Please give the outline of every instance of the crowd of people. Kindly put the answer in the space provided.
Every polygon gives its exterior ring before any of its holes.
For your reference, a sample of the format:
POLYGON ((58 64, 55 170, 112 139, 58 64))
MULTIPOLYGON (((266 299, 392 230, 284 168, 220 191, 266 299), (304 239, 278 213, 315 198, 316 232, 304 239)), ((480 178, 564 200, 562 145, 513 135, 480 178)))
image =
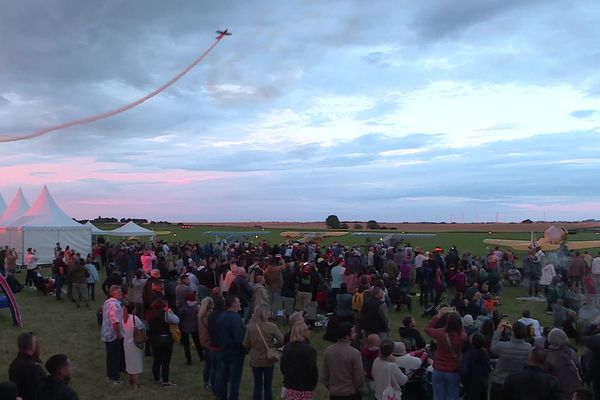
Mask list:
MULTIPOLYGON (((203 385, 217 400, 238 399, 245 364, 248 358, 254 382, 253 399, 272 399, 274 369, 278 364, 283 377, 283 397, 287 399, 312 399, 319 381, 325 385, 331 399, 459 399, 592 399, 592 386, 597 400, 600 394, 600 312, 596 304, 600 274, 600 258, 562 249, 547 255, 537 248, 521 261, 508 250, 494 249, 482 257, 437 247, 429 251, 405 245, 372 244, 363 248, 287 241, 281 244, 238 242, 228 244, 170 243, 158 241, 150 245, 96 243, 86 259, 57 243, 51 277, 45 277, 35 263, 35 249, 28 249, 25 284, 61 300, 64 293, 78 307, 95 299, 100 269, 107 272, 101 287, 107 297, 98 313, 101 340, 106 348, 106 381, 119 386, 124 371, 132 388, 141 387, 145 355, 152 358, 152 381, 166 389, 178 386, 171 380, 170 365, 175 343, 181 343, 187 365, 203 362, 203 385), (531 297, 544 293, 553 324, 545 327, 528 309, 511 319, 500 312, 504 285, 527 285, 531 297), (320 367, 310 336, 319 326, 332 344, 325 349, 320 367), (416 326, 413 301, 422 307, 422 317, 430 318, 422 333, 416 326), (398 333, 391 331, 390 314, 407 309, 398 333), (579 358, 573 343, 584 345, 588 350, 579 358)), ((49 389, 66 391, 71 365, 64 354, 45 367, 52 378, 45 378, 34 352, 23 347, 20 338, 15 370, 19 370, 19 359, 27 359, 29 368, 37 367, 38 384, 24 388, 12 372, 11 377, 23 399, 43 399, 49 389)), ((14 277, 19 270, 5 259, 3 273, 14 277)))

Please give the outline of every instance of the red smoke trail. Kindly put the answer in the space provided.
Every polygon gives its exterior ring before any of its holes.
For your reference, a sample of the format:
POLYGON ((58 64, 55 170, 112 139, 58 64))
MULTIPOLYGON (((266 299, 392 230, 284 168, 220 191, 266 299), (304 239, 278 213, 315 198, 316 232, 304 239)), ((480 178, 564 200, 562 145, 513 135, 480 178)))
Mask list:
POLYGON ((65 123, 36 131, 27 135, 19 136, 0 136, 0 143, 5 142, 12 142, 30 139, 44 135, 51 132, 97 121, 111 117, 131 109, 141 104, 162 92, 171 86, 198 64, 214 49, 224 36, 220 35, 216 40, 210 48, 209 48, 187 67, 161 86, 140 99, 110 111, 65 123))

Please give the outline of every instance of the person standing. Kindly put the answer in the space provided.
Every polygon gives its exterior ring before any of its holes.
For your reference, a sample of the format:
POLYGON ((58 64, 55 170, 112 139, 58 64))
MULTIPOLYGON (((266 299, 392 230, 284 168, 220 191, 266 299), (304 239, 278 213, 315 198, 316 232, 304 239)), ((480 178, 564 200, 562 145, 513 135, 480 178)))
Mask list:
POLYGON ((280 363, 280 369, 283 376, 283 385, 285 389, 285 400, 309 400, 313 399, 314 391, 318 382, 317 354, 315 348, 310 344, 308 340, 310 332, 305 322, 302 320, 295 323, 292 327, 290 338, 290 342, 285 345, 280 363))
POLYGON ((50 357, 46 362, 45 367, 50 375, 45 380, 42 389, 41 399, 48 400, 60 399, 61 400, 78 400, 78 397, 75 391, 68 386, 71 379, 72 367, 71 363, 67 356, 63 354, 57 354, 50 357))
POLYGON ((141 378, 143 371, 143 345, 139 345, 135 343, 135 329, 145 331, 145 324, 137 317, 136 307, 135 303, 129 303, 123 313, 123 317, 124 345, 125 363, 126 371, 129 376, 129 385, 135 388, 140 388, 141 382, 141 378))
POLYGON ((39 399, 40 394, 44 380, 46 375, 39 364, 39 347, 36 339, 34 335, 30 333, 21 333, 17 339, 18 352, 17 356, 10 365, 8 371, 9 380, 17 385, 17 394, 24 400, 35 400, 39 399))
POLYGON ((89 307, 87 292, 87 279, 90 275, 86 268, 82 266, 79 260, 77 260, 70 271, 69 276, 72 287, 72 299, 76 304, 79 309, 80 305, 80 301, 83 301, 88 309, 89 307))
POLYGON ((214 309, 214 302, 212 296, 207 296, 202 299, 198 313, 198 331, 200 343, 201 344, 205 362, 203 372, 204 388, 209 390, 212 386, 212 382, 214 382, 215 370, 215 353, 210 349, 211 343, 208 327, 208 320, 210 315, 214 309))
POLYGON ((192 365, 192 360, 190 348, 190 336, 192 339, 197 353, 200 360, 203 360, 202 348, 199 340, 198 323, 198 306, 195 293, 191 292, 186 295, 186 297, 180 309, 180 328, 182 337, 181 339, 186 360, 186 365, 192 365))
POLYGON ((36 250, 31 248, 27 248, 27 253, 25 257, 26 268, 27 272, 25 281, 25 285, 30 287, 33 286, 33 280, 35 275, 35 271, 37 267, 38 256, 36 250))
POLYGON ((428 324, 425 329, 425 333, 437 341, 437 348, 434 357, 432 382, 433 388, 433 395, 436 400, 455 400, 459 399, 460 385, 459 364, 463 345, 466 339, 466 334, 462 324, 462 320, 459 314, 449 307, 442 307, 437 314, 428 324), (445 325, 440 328, 436 328, 444 316, 447 316, 445 325))
POLYGON ((461 362, 461 380, 463 384, 465 400, 478 400, 487 398, 487 394, 489 379, 489 375, 491 371, 491 367, 489 355, 485 347, 485 336, 479 332, 476 332, 470 336, 471 348, 465 353, 461 362))
POLYGON ((365 382, 365 378, 360 351, 350 345, 353 339, 353 327, 351 323, 347 322, 342 322, 336 329, 337 342, 327 347, 324 353, 323 364, 323 383, 329 392, 330 400, 357 400, 361 399, 361 390, 365 382))
POLYGON ((109 289, 109 298, 104 302, 102 312, 101 340, 105 342, 106 352, 106 379, 114 384, 121 384, 120 374, 121 368, 121 354, 123 347, 122 306, 121 304, 122 294, 121 286, 113 285, 109 289))
POLYGON ((528 354, 528 365, 523 369, 512 372, 507 376, 504 383, 502 400, 519 400, 523 399, 532 400, 568 400, 561 389, 558 380, 544 370, 546 355, 546 350, 542 348, 533 348, 528 354))
POLYGON ((18 272, 16 269, 16 262, 18 258, 18 254, 16 252, 14 248, 9 248, 6 254, 4 263, 7 276, 10 275, 14 277, 16 272, 18 272))
POLYGON ((54 259, 52 268, 53 272, 53 276, 55 281, 55 292, 56 300, 59 301, 63 299, 61 297, 62 293, 62 288, 65 282, 66 270, 66 265, 63 260, 64 254, 62 251, 58 253, 58 256, 54 259))
POLYGON ((89 257, 88 257, 84 266, 88 273, 89 274, 86 281, 87 287, 88 298, 95 302, 95 289, 96 285, 99 281, 99 276, 96 265, 92 261, 89 257))
POLYGON ((179 324, 179 318, 169 309, 165 300, 159 297, 152 302, 151 306, 146 315, 146 321, 149 328, 148 333, 149 339, 152 349, 152 356, 153 358, 152 371, 155 384, 161 384, 163 387, 170 388, 177 386, 169 380, 170 365, 173 349, 173 339, 170 330, 169 324, 179 324))
POLYGON ((219 317, 216 323, 216 329, 220 332, 219 343, 220 350, 217 354, 218 362, 218 367, 216 379, 217 386, 215 389, 218 400, 238 400, 239 392, 243 370, 245 351, 243 345, 243 341, 245 334, 245 327, 242 319, 240 315, 241 305, 239 298, 234 295, 228 295, 225 302, 225 310, 219 317))
POLYGON ((272 400, 272 383, 275 363, 279 360, 269 357, 269 349, 283 345, 283 335, 275 324, 268 321, 271 315, 270 305, 267 303, 257 304, 251 320, 246 327, 246 332, 243 343, 244 347, 249 350, 250 364, 252 368, 254 380, 254 400, 272 400))
POLYGON ((389 329, 389 319, 387 306, 384 301, 385 295, 384 291, 378 286, 372 288, 370 295, 365 297, 362 311, 361 326, 365 331, 367 335, 372 334, 377 334, 381 340, 385 339, 388 335, 389 329))
POLYGON ((278 313, 281 308, 281 292, 283 285, 283 279, 282 272, 285 267, 285 262, 282 260, 280 255, 276 255, 276 259, 283 264, 275 265, 272 258, 267 258, 267 265, 264 271, 264 275, 265 283, 269 291, 272 316, 272 318, 277 318, 278 313))

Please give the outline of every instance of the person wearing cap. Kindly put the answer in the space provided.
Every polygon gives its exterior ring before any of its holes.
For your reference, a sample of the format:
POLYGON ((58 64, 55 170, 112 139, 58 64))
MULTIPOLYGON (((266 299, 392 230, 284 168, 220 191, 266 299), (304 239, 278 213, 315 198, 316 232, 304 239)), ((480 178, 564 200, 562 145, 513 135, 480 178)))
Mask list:
POLYGON ((558 380, 560 388, 565 394, 567 399, 571 398, 576 390, 581 388, 582 384, 580 376, 581 366, 577 353, 569 344, 568 338, 564 331, 554 327, 548 334, 548 341, 549 347, 545 362, 545 370, 558 380))
POLYGON ((310 262, 304 262, 298 272, 298 288, 296 304, 296 309, 300 311, 308 311, 308 307, 316 293, 320 281, 320 277, 318 273, 310 262))
POLYGON ((325 349, 323 360, 323 383, 328 390, 331 400, 353 400, 361 398, 361 390, 365 382, 365 378, 360 351, 350 345, 354 335, 353 333, 354 329, 351 323, 347 322, 342 322, 337 326, 336 331, 337 342, 329 346, 325 349))
POLYGON ((407 353, 406 345, 402 342, 394 342, 394 349, 392 354, 395 358, 396 365, 401 368, 401 370, 409 377, 413 372, 417 370, 422 366, 422 362, 420 358, 413 356, 407 353))

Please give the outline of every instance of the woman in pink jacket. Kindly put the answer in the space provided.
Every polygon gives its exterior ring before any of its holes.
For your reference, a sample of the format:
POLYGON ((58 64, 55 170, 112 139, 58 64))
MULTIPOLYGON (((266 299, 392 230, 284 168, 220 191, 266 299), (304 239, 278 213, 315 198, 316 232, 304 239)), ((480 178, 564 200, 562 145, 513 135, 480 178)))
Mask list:
POLYGON ((437 348, 434 355, 432 384, 433 388, 433 397, 437 400, 458 400, 460 391, 460 379, 459 368, 461 357, 461 351, 467 336, 462 324, 462 320, 459 314, 450 307, 442 307, 434 318, 429 323, 425 329, 426 334, 436 340, 437 348), (444 325, 443 319, 446 320, 444 325))

